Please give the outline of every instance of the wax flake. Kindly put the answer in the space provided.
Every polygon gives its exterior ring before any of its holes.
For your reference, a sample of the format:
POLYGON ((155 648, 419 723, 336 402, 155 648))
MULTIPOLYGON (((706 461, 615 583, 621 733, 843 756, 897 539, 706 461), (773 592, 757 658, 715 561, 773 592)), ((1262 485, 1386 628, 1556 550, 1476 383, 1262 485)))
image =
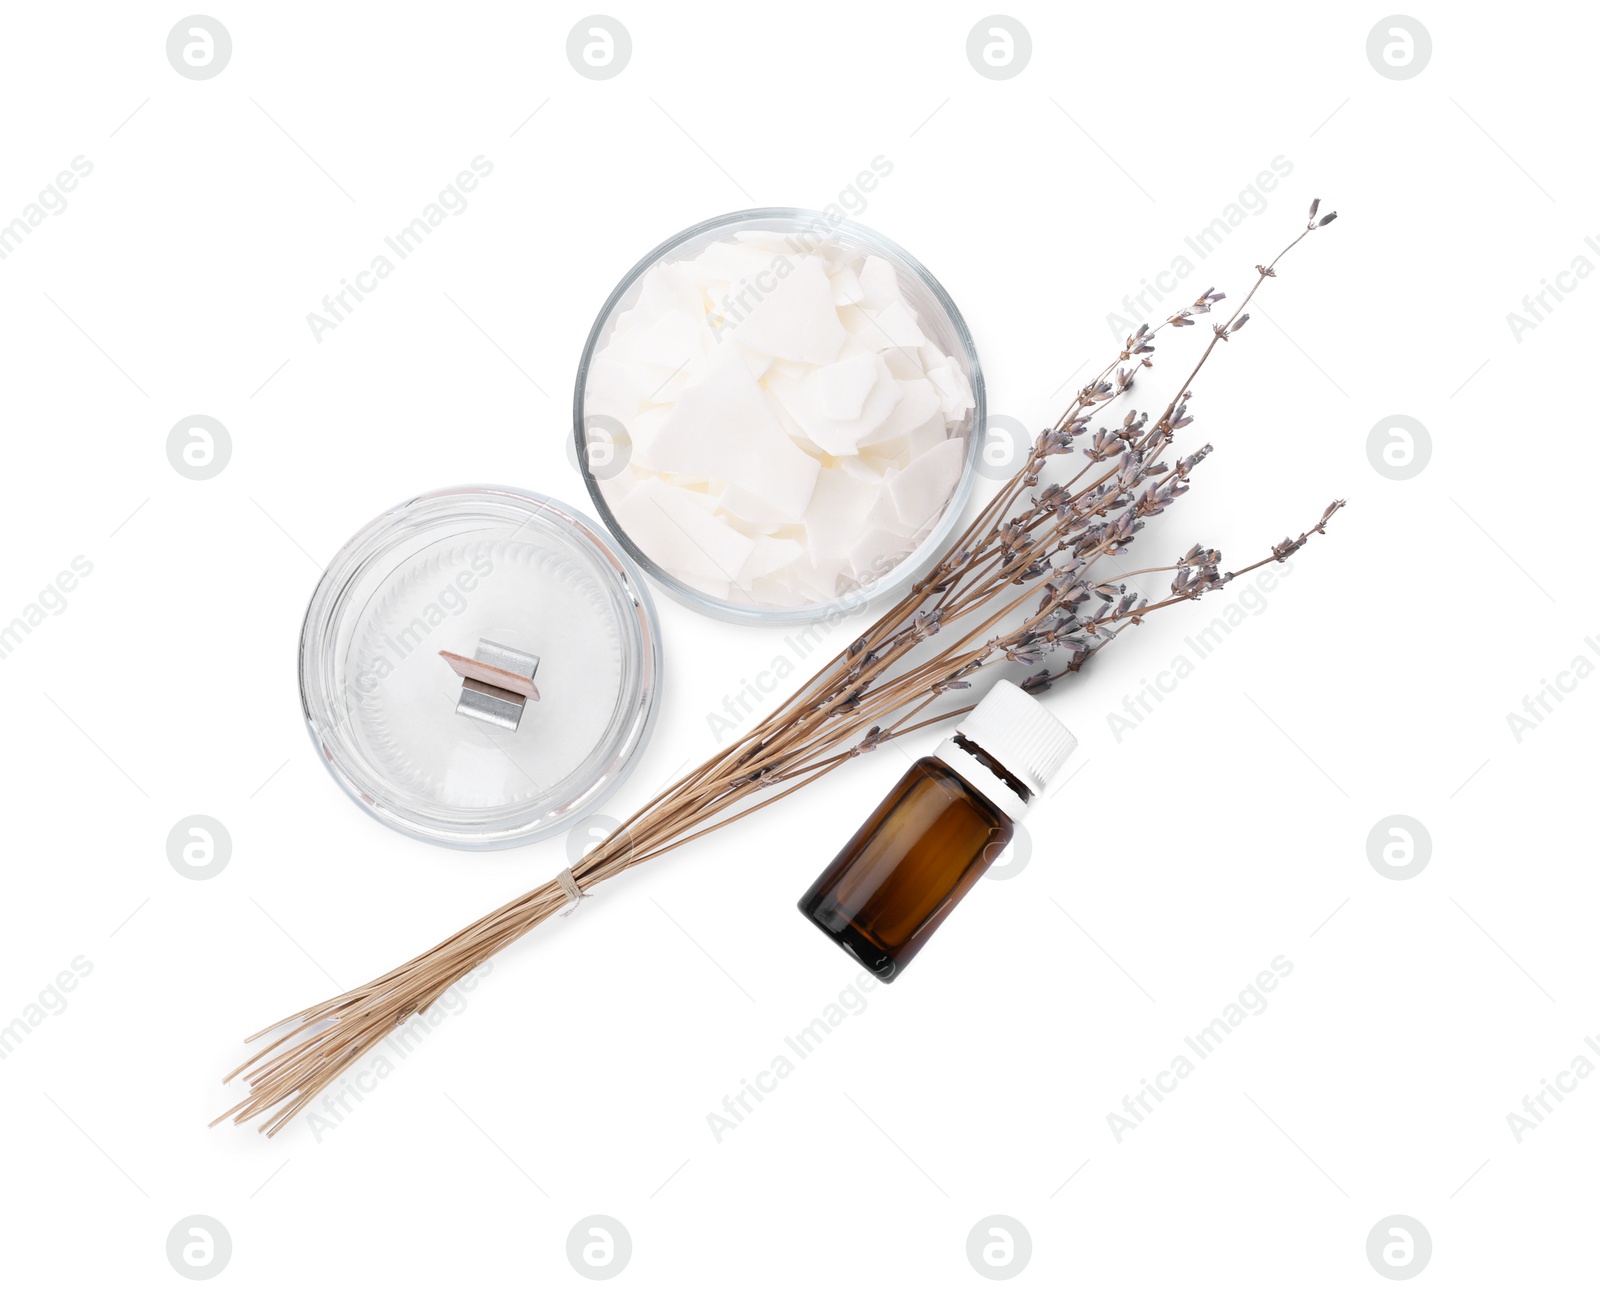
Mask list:
POLYGON ((909 444, 908 455, 913 458, 925 455, 948 438, 948 433, 942 412, 938 412, 927 421, 912 430, 908 437, 909 444))
POLYGON ((816 374, 817 398, 821 414, 830 420, 841 421, 855 420, 861 416, 864 404, 879 375, 880 362, 871 354, 859 354, 842 359, 819 369, 816 374))
POLYGON ((877 357, 867 357, 873 381, 864 398, 860 413, 852 419, 832 419, 824 412, 824 396, 820 370, 799 381, 775 374, 769 381, 768 387, 803 430, 807 438, 828 455, 839 456, 854 454, 861 442, 883 424, 901 399, 901 389, 877 357))
POLYGON ((846 337, 832 300, 832 288, 818 258, 806 258, 772 289, 736 327, 740 344, 775 356, 819 365, 829 363, 837 357, 846 337))
POLYGON ((637 482, 633 489, 615 506, 617 520, 630 537, 659 564, 676 575, 727 584, 735 579, 757 543, 714 515, 714 502, 702 493, 650 477, 637 482))
POLYGON ((898 277, 892 264, 882 257, 868 255, 864 259, 859 278, 863 291, 863 304, 870 309, 881 309, 900 299, 898 277))
POLYGON ((929 371, 928 377, 940 390, 943 397, 943 409, 948 420, 958 420, 973 408, 974 400, 970 385, 954 360, 948 358, 943 365, 929 371))
POLYGON ((770 269, 777 254, 772 250, 746 243, 718 242, 712 244, 685 265, 685 272, 700 283, 714 282, 736 286, 746 286, 770 269))
POLYGON ((874 435, 864 438, 859 444, 866 445, 905 436, 940 413, 942 400, 940 389, 923 377, 899 382, 901 398, 874 435))
POLYGON ((857 304, 864 299, 864 291, 859 278, 853 270, 847 266, 833 272, 830 276, 833 292, 833 299, 836 306, 845 306, 857 304))
POLYGON ((880 495, 882 481, 875 475, 866 480, 838 471, 823 474, 820 478, 804 523, 806 548, 811 562, 819 571, 844 569, 849 551, 880 495))
POLYGON ((878 310, 868 310, 867 315, 878 331, 880 344, 879 349, 893 347, 912 352, 923 346, 926 340, 917 323, 915 315, 902 301, 897 300, 878 310))
POLYGON ((753 550, 738 573, 738 584, 748 587, 753 581, 789 567, 805 553, 804 547, 796 540, 780 537, 762 537, 755 540, 753 550))
POLYGON ((886 556, 908 549, 906 536, 902 533, 881 528, 872 528, 859 538, 849 552, 850 570, 857 581, 866 584, 888 575, 895 563, 884 564, 886 556))
POLYGON ((908 534, 919 528, 942 509, 959 480, 964 451, 959 441, 947 440, 927 453, 916 458, 885 487, 908 534))
POLYGON ((651 466, 660 471, 711 479, 737 481, 756 497, 778 508, 785 516, 798 520, 803 514, 818 475, 818 463, 796 447, 773 416, 765 398, 737 350, 724 350, 688 385, 651 445, 651 466))

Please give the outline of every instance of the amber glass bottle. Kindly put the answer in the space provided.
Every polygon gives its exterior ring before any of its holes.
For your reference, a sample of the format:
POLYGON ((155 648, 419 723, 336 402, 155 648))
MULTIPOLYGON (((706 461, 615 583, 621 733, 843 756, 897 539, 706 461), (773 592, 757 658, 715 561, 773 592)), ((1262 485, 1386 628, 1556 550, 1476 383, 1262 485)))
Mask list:
POLYGON ((893 980, 1011 841, 1015 824, 1069 756, 1077 740, 1046 709, 1014 685, 1001 680, 934 754, 915 763, 800 900, 800 911, 884 982, 893 980))

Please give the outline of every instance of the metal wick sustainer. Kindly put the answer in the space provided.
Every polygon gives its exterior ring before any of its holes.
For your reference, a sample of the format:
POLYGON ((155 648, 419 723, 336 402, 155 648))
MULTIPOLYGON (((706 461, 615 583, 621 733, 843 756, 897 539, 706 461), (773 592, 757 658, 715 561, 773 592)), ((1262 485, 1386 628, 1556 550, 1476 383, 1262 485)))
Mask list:
POLYGON ((480 639, 473 658, 442 650, 439 654, 464 681, 456 710, 457 714, 514 731, 518 728, 528 701, 538 701, 541 695, 532 678, 539 667, 539 657, 486 639, 480 639))

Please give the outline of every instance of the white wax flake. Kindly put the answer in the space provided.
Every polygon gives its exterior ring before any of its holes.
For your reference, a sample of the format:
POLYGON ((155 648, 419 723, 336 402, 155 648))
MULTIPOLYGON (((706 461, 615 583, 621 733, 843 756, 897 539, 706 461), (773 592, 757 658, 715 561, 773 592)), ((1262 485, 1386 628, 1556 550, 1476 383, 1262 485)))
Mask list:
POLYGON ((798 249, 795 243, 787 236, 776 231, 756 230, 741 230, 732 235, 735 241, 762 249, 772 255, 794 255, 798 249))
POLYGON ((584 411, 586 416, 601 416, 626 420, 642 405, 642 397, 633 390, 635 372, 604 353, 593 356, 585 377, 584 411))
POLYGON ((859 536, 869 512, 874 508, 880 493, 879 479, 862 480, 846 472, 824 473, 819 479, 805 522, 805 540, 811 563, 819 571, 840 570, 844 565, 850 549, 859 536))
POLYGON ((744 530, 758 532, 770 531, 792 520, 782 509, 770 503, 740 484, 725 482, 716 501, 724 513, 744 530))
POLYGON ((918 326, 915 316, 903 301, 896 300, 879 310, 870 310, 866 312, 879 333, 878 349, 897 348, 909 351, 919 349, 927 341, 918 326))
MULTIPOLYGON (((881 352, 881 356, 893 376, 899 381, 906 382, 925 380, 927 366, 921 363, 918 353, 898 348, 891 348, 881 352)), ((863 345, 852 338, 851 345, 863 345)), ((871 322, 867 320, 867 326, 872 327, 871 322)))
POLYGON ((885 476, 883 485, 872 508, 868 512, 865 521, 867 531, 877 530, 908 538, 915 529, 915 525, 904 522, 901 518, 895 500, 895 480, 903 474, 899 469, 891 469, 885 476))
POLYGON ((624 364, 654 369, 666 376, 682 369, 685 365, 710 353, 714 346, 714 339, 703 319, 692 318, 681 312, 673 311, 646 322, 639 322, 618 336, 613 347, 608 348, 608 356, 624 364))
POLYGON ((684 266, 685 274, 700 284, 715 283, 737 287, 747 286, 771 267, 777 253, 747 243, 717 242, 710 245, 684 266))
POLYGON ((940 389, 943 399, 943 409, 947 420, 957 421, 973 408, 974 400, 970 384, 954 360, 947 358, 943 365, 929 371, 927 376, 940 389))
POLYGON ((857 444, 870 445, 879 441, 886 441, 908 435, 911 431, 925 423, 941 412, 942 398, 940 390, 927 379, 919 377, 899 382, 901 397, 877 432, 857 444))
POLYGON ((701 492, 673 485, 658 478, 643 478, 613 508, 619 524, 633 540, 661 566, 682 578, 731 584, 756 547, 756 542, 714 515, 714 502, 701 492))
POLYGON ((649 461, 656 437, 671 416, 672 405, 656 405, 647 407, 627 418, 625 424, 631 443, 629 454, 629 467, 636 471, 639 464, 649 461))
POLYGON ((834 458, 832 465, 839 473, 869 484, 875 488, 881 484, 884 473, 883 467, 868 456, 858 456, 853 455, 834 458))
POLYGON ((748 587, 754 580, 769 576, 790 566, 805 553, 803 546, 795 540, 781 537, 760 537, 755 540, 753 550, 738 574, 738 584, 748 587))
POLYGON ((898 531, 873 528, 858 538, 849 553, 849 568, 854 577, 863 584, 885 577, 911 548, 906 536, 898 531))
POLYGON ((819 258, 808 258, 791 263, 792 267, 742 320, 735 315, 739 343, 776 357, 803 361, 815 365, 826 364, 837 358, 846 336, 832 299, 832 289, 819 258))
MULTIPOLYGON (((642 366, 625 363, 606 352, 594 357, 587 376, 586 414, 605 414, 625 420, 631 412, 644 406, 653 399, 673 399, 674 384, 670 372, 655 366, 642 366)), ((676 385, 681 386, 682 372, 676 385)))
POLYGON ((837 456, 851 455, 883 425, 901 399, 901 388, 877 357, 866 357, 873 380, 864 398, 860 412, 853 419, 830 418, 824 410, 823 370, 816 371, 799 381, 774 378, 768 386, 804 430, 806 437, 828 455, 837 456))
POLYGON ((925 455, 948 438, 946 423, 941 411, 909 433, 908 455, 913 458, 925 455))
POLYGON ((751 376, 738 348, 723 348, 682 391, 673 411, 652 441, 645 466, 660 472, 740 483, 752 495, 774 506, 786 517, 799 520, 811 495, 819 469, 817 461, 798 449, 773 416, 763 392, 751 376))
POLYGON ((863 354, 842 359, 817 371, 817 396, 821 414, 830 420, 845 421, 859 418, 868 395, 877 380, 880 366, 875 356, 863 354))
POLYGON ((752 350, 743 350, 743 357, 752 378, 759 382, 771 368, 774 362, 772 357, 752 350))
POLYGON ((673 311, 680 311, 692 318, 703 318, 703 296, 698 286, 679 266, 658 264, 642 280, 639 298, 630 313, 641 319, 653 319, 673 311))
POLYGON ((861 305, 839 307, 838 314, 841 324, 850 338, 872 351, 882 351, 887 344, 883 333, 867 308, 861 305))
POLYGON ((598 483, 619 525, 661 569, 712 598, 755 607, 796 608, 827 602, 888 576, 934 528, 961 477, 973 394, 963 364, 947 355, 928 330, 956 346, 944 320, 920 319, 904 295, 901 276, 889 260, 838 244, 790 241, 782 232, 750 229, 704 246, 682 260, 657 263, 642 275, 637 295, 590 361, 584 411, 622 421, 632 443, 625 468, 598 483))
POLYGON ((834 303, 838 306, 854 305, 862 301, 864 296, 864 290, 857 274, 847 266, 841 268, 830 275, 830 281, 832 285, 834 303))
POLYGON ((960 478, 965 449, 960 441, 947 439, 928 452, 914 459, 886 485, 886 491, 907 534, 912 534, 941 511, 960 478))
POLYGON ((863 290, 863 304, 870 309, 881 309, 900 299, 898 277, 893 266, 886 259, 873 255, 867 255, 857 276, 863 290))
POLYGON ((876 441, 862 447, 860 455, 861 460, 878 468, 885 477, 906 467, 909 461, 910 441, 909 436, 898 436, 890 439, 876 441))
POLYGON ((875 438, 902 398, 902 389, 879 360, 874 359, 874 372, 872 385, 868 391, 860 412, 854 419, 830 420, 830 432, 835 434, 834 447, 827 447, 833 455, 857 452, 863 444, 875 438))

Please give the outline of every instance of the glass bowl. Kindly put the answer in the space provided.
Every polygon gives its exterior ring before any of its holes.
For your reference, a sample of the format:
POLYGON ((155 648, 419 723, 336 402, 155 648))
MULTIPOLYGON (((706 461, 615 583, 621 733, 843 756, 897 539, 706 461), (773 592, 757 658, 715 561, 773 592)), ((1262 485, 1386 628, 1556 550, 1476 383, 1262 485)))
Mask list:
POLYGON ((939 282, 907 251, 867 227, 800 208, 756 208, 715 217, 681 232, 654 249, 629 271, 604 303, 589 334, 576 379, 573 433, 577 464, 596 510, 631 558, 672 598, 701 612, 735 623, 788 625, 835 619, 897 596, 943 552, 971 494, 982 448, 985 402, 983 378, 973 341, 959 310, 939 282), (900 295, 915 312, 923 336, 958 365, 971 391, 972 406, 947 435, 965 440, 958 481, 932 526, 903 557, 882 571, 882 562, 874 564, 871 578, 844 592, 794 606, 767 606, 714 595, 667 570, 620 522, 602 483, 612 474, 619 443, 625 460, 631 443, 625 423, 591 408, 593 366, 615 331, 618 319, 638 304, 645 275, 659 264, 683 261, 715 243, 770 233, 798 254, 825 247, 881 257, 893 267, 900 295))
POLYGON ((301 632, 299 676, 304 716, 313 742, 335 781, 368 813, 399 832, 465 850, 509 847, 549 835, 594 808, 626 777, 642 752, 656 716, 662 665, 659 627, 650 595, 634 567, 590 520, 549 497, 504 487, 464 485, 405 500, 365 526, 335 556, 312 595, 301 632), (538 658, 530 668, 538 698, 524 703, 504 689, 472 689, 445 652, 477 663, 509 651, 538 658))

